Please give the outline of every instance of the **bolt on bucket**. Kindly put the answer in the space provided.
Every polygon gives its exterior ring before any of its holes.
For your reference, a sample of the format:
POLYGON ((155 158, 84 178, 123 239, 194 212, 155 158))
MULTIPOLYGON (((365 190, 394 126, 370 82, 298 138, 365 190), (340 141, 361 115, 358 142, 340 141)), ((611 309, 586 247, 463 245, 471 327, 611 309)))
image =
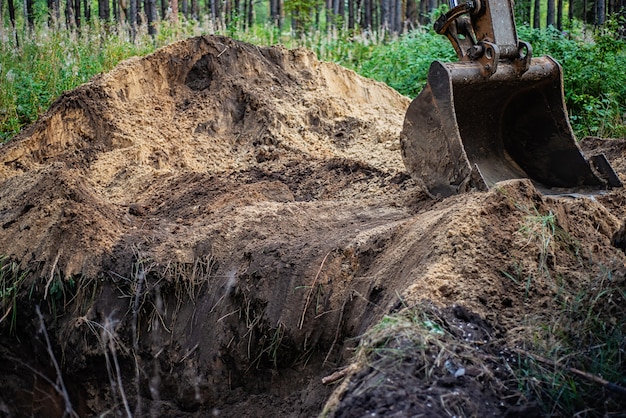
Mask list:
POLYGON ((592 156, 589 160, 584 157, 574 137, 565 107, 561 66, 550 57, 532 58, 532 45, 518 39, 513 16, 512 0, 467 0, 461 3, 451 0, 452 9, 439 17, 434 26, 435 30, 449 39, 461 62, 453 63, 432 62, 426 87, 409 106, 400 139, 404 163, 411 175, 423 181, 432 192, 448 195, 473 189, 485 190, 502 180, 530 177, 543 191, 548 188, 597 190, 621 186, 621 182, 603 155, 592 156))

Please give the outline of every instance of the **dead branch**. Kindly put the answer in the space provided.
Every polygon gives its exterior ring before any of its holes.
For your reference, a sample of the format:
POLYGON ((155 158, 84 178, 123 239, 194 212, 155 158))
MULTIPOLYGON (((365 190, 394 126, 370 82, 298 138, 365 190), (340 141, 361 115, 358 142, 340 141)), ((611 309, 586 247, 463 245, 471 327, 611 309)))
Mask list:
POLYGON ((358 364, 354 363, 340 370, 335 372, 330 375, 323 378, 322 379, 322 384, 326 384, 325 385, 333 383, 341 379, 353 371, 357 369, 357 365, 358 364))
MULTIPOLYGON (((590 381, 600 385, 612 392, 622 395, 626 395, 626 388, 610 382, 596 375, 568 366, 560 366, 565 370, 570 372, 590 381)), ((554 366, 559 366, 557 362, 521 349, 515 349, 516 352, 547 365, 554 366)))

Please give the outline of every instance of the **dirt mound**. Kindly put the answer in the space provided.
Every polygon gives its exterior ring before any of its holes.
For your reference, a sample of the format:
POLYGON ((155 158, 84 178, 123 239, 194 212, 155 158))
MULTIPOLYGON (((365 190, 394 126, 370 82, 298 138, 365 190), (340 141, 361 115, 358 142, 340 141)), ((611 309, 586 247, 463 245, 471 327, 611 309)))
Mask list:
MULTIPOLYGON (((102 230, 106 236, 89 248, 95 261, 72 261, 75 243, 69 244, 69 251, 59 257, 58 269, 68 277, 99 264, 98 253, 108 252, 130 224, 123 207, 138 204, 158 209, 175 194, 193 194, 193 188, 184 184, 191 181, 199 189, 205 181, 216 197, 229 190, 236 199, 238 183, 259 181, 301 164, 304 169, 290 169, 299 177, 287 182, 300 184, 309 182, 309 189, 315 189, 312 172, 324 177, 325 165, 332 164, 337 171, 362 171, 361 176, 393 177, 403 170, 397 151, 397 132, 407 100, 384 85, 360 78, 355 73, 316 60, 312 53, 303 50, 289 51, 278 48, 259 48, 223 38, 196 38, 163 49, 143 59, 133 59, 60 98, 40 121, 21 137, 4 147, 0 179, 12 182, 3 198, 3 205, 21 213, 8 214, 7 219, 20 232, 6 235, 3 248, 10 248, 17 240, 25 248, 14 248, 6 254, 24 261, 26 253, 44 232, 30 223, 67 215, 61 213, 65 202, 49 206, 54 215, 28 214, 23 208, 29 205, 40 206, 22 194, 32 185, 20 185, 21 181, 33 182, 36 175, 58 189, 49 191, 48 201, 74 188, 64 183, 79 181, 81 189, 93 196, 78 196, 109 219, 102 230), (212 185, 211 178, 230 174, 235 177, 230 183, 212 185)), ((315 199, 321 193, 331 197, 336 192, 347 199, 368 190, 357 183, 337 190, 301 190, 302 196, 279 196, 279 201, 315 199)), ((44 253, 35 252, 34 258, 39 261, 54 259, 56 249, 40 248, 44 253)), ((85 232, 84 223, 72 222, 79 234, 85 232)), ((259 199, 252 186, 248 188, 253 201, 259 199)), ((65 201, 77 201, 73 196, 59 196, 65 201)), ((387 185, 380 185, 375 192, 384 193, 387 185)), ((175 221, 179 216, 171 214, 169 221, 175 221)), ((92 228, 100 228, 95 219, 92 228)), ((57 242, 52 247, 65 247, 57 242)))
MULTIPOLYGON (((596 197, 543 197, 528 180, 506 182, 488 193, 472 193, 441 200, 432 197, 407 175, 401 160, 398 136, 409 101, 389 88, 332 64, 319 62, 310 51, 258 47, 220 37, 199 37, 171 45, 143 58, 132 59, 58 99, 42 119, 0 150, 0 235, 2 310, 0 352, 3 358, 0 409, 8 415, 60 416, 71 410, 84 417, 112 411, 140 416, 313 416, 321 412, 330 415, 452 413, 466 415, 533 413, 538 407, 514 386, 500 354, 534 339, 530 318, 548 318, 559 306, 581 295, 609 271, 613 285, 624 287, 624 253, 610 244, 625 215, 622 189, 596 197), (390 327, 402 338, 376 332, 379 321, 397 313, 412 326, 390 327), (322 378, 349 364, 340 387, 322 383, 322 378), (399 361, 383 353, 407 352, 399 361), (386 376, 394 381, 388 387, 376 384, 386 376)), ((623 177, 624 143, 589 139, 588 146, 605 147, 623 177)), ((619 321, 623 318, 624 295, 616 294, 598 311, 619 321)))

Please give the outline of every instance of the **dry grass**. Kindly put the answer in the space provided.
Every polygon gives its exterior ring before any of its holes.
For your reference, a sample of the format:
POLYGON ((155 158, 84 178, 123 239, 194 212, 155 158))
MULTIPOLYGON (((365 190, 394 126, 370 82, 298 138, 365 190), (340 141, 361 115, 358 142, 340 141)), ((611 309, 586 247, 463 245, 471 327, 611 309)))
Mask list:
POLYGON ((15 329, 17 318, 17 299, 22 286, 29 273, 20 269, 19 265, 15 262, 9 261, 4 257, 0 257, 0 324, 8 320, 10 323, 9 332, 13 333, 15 329))
POLYGON ((540 402, 545 413, 551 416, 578 416, 600 417, 626 407, 613 391, 609 390, 611 386, 626 387, 626 302, 625 277, 615 277, 614 272, 619 271, 618 265, 611 268, 601 267, 596 277, 591 277, 587 283, 582 283, 577 290, 562 288, 553 301, 554 309, 544 314, 530 317, 519 328, 509 331, 513 335, 517 335, 514 345, 521 350, 520 363, 516 371, 521 387, 540 402), (599 377, 612 385, 605 385, 592 377, 599 377))

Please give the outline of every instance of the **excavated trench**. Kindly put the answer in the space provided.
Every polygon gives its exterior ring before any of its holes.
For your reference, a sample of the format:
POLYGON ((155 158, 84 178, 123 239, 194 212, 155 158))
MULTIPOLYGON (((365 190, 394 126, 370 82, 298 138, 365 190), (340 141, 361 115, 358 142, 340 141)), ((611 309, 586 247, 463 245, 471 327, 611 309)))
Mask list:
MULTIPOLYGON (((537 405, 521 393, 501 364, 528 334, 519 328, 529 317, 547 315, 556 308, 556 294, 574 294, 589 287, 607 270, 617 287, 624 289, 624 253, 612 244, 624 218, 625 191, 618 189, 596 197, 554 198, 541 196, 528 180, 509 181, 488 192, 466 194, 444 199, 434 198, 408 176, 401 159, 398 136, 409 100, 383 85, 332 64, 319 62, 310 51, 260 47, 209 35, 173 44, 143 58, 134 58, 59 98, 40 120, 0 149, 0 252, 2 256, 2 320, 0 324, 0 410, 4 416, 130 415, 139 416, 361 416, 373 413, 387 416, 444 415, 477 416, 527 416, 539 413, 537 405), (546 249, 528 230, 529 215, 550 213, 566 238, 546 249), (380 334, 381 319, 412 310, 421 314, 392 323, 396 334, 380 334), (519 272, 536 277, 531 286, 508 279, 519 272), (452 360, 467 367, 447 373, 452 360), (413 332, 416 324, 429 325, 426 333, 413 332), (547 277, 560 277, 558 289, 547 277), (405 353, 390 360, 386 352, 405 353)), ((583 145, 604 150, 623 180, 626 169, 624 140, 587 139, 583 145)), ((624 322, 623 296, 616 295, 598 309, 624 322)), ((606 411, 621 406, 611 397, 606 411)))

